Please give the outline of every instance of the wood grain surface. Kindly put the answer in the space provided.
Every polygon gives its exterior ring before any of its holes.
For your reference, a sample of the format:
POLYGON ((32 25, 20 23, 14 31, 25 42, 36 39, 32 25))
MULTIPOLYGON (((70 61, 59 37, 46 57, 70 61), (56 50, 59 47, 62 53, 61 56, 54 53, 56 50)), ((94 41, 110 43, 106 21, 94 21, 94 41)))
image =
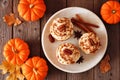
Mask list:
MULTIPOLYGON (((47 76, 45 80, 120 80, 120 42, 120 23, 113 25, 111 25, 107 24, 103 21, 106 27, 108 34, 108 41, 109 39, 108 47, 106 53, 110 54, 111 60, 110 62, 112 69, 108 72, 104 74, 101 73, 99 69, 99 64, 92 69, 88 71, 81 73, 74 74, 61 71, 54 67, 46 58, 42 49, 41 42, 41 35, 45 24, 50 17, 57 11, 67 7, 72 7, 74 6, 86 8, 92 11, 96 14, 101 18, 100 13, 100 9, 102 4, 108 0, 45 0, 45 3, 47 7, 46 13, 45 13, 44 17, 37 21, 31 22, 27 22, 23 20, 22 19, 23 23, 22 24, 16 27, 8 27, 6 23, 4 23, 2 18, 3 16, 12 12, 16 15, 15 16, 20 18, 20 16, 18 14, 17 7, 19 0, 7 0, 9 1, 9 5, 6 7, 2 9, 0 7, 0 64, 4 58, 2 52, 3 52, 3 48, 5 44, 9 39, 18 37, 26 41, 30 47, 30 50, 31 52, 29 57, 35 56, 39 56, 44 58, 46 59, 49 66, 48 76, 47 76)), ((0 80, 5 80, 5 77, 7 76, 0 74, 0 80)))

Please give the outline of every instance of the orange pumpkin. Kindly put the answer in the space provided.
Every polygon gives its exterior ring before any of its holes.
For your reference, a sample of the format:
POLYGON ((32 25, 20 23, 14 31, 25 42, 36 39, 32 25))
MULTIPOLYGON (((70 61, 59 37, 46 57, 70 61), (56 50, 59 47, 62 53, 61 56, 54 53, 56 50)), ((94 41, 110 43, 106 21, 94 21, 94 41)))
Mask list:
POLYGON ((28 57, 29 53, 30 53, 27 43, 26 43, 22 40, 18 38, 14 38, 14 39, 9 40, 4 47, 3 54, 7 61, 11 63, 17 65, 15 64, 19 65, 23 64, 28 57))
POLYGON ((35 21, 42 17, 44 14, 46 10, 46 7, 43 0, 20 0, 19 4, 18 5, 18 11, 20 16, 27 21, 35 21))
POLYGON ((108 1, 102 5, 100 14, 101 14, 102 17, 105 22, 111 24, 115 24, 119 22, 120 20, 120 5, 118 1, 108 1))
POLYGON ((46 61, 42 58, 35 56, 37 57, 29 58, 22 66, 22 71, 25 76, 27 80, 44 80, 44 79, 47 75, 48 67, 46 61))

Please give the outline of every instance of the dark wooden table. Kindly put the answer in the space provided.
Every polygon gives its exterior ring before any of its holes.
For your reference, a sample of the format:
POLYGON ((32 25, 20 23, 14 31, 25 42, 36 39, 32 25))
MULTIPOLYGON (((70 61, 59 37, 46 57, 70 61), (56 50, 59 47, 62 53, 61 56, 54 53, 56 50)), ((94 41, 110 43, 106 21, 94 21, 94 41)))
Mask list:
MULTIPOLYGON (((3 55, 2 54, 4 44, 9 40, 9 39, 18 37, 24 40, 29 44, 31 52, 30 57, 35 56, 39 56, 43 57, 47 60, 44 55, 41 44, 41 34, 45 24, 49 17, 59 10, 68 7, 75 6, 87 8, 95 13, 101 18, 100 13, 100 8, 103 3, 107 1, 108 0, 45 0, 46 6, 47 6, 47 10, 43 18, 37 21, 33 22, 24 22, 20 25, 16 27, 9 27, 3 22, 2 17, 6 14, 8 14, 12 12, 15 13, 16 16, 18 16, 17 6, 19 1, 20 0, 9 0, 9 6, 3 9, 0 9, 0 63, 1 63, 3 59, 3 55)), ((110 71, 105 74, 102 74, 99 69, 99 64, 92 69, 86 72, 82 73, 75 74, 69 73, 64 72, 57 69, 53 66, 47 61, 49 68, 48 77, 47 75, 46 80, 120 80, 120 42, 120 23, 113 25, 106 24, 105 22, 104 22, 107 29, 109 41, 108 46, 106 53, 110 54, 111 59, 110 63, 112 68, 110 71)), ((0 72, 0 80, 5 80, 5 76, 3 76, 0 72)))

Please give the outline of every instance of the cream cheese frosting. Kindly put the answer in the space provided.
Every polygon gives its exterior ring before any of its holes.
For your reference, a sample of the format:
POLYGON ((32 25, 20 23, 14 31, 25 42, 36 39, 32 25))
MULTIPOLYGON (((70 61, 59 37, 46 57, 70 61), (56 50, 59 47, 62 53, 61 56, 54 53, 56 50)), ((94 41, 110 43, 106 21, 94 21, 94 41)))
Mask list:
POLYGON ((73 44, 69 43, 64 43, 60 45, 59 46, 56 51, 56 56, 58 60, 58 62, 62 63, 60 64, 66 64, 64 65, 76 63, 79 59, 80 57, 80 52, 78 48, 73 44))
POLYGON ((74 31, 73 30, 73 25, 70 19, 68 18, 63 17, 61 18, 57 18, 55 19, 50 27, 50 32, 53 37, 57 40, 66 40, 71 37, 71 34, 72 36, 74 31))

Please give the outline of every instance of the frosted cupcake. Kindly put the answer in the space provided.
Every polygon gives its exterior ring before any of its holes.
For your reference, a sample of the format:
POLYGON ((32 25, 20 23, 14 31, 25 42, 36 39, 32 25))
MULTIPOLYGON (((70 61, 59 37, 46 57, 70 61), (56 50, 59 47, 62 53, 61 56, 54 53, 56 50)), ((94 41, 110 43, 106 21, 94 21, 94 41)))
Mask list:
POLYGON ((87 33, 83 34, 79 40, 79 48, 80 46, 81 50, 85 52, 85 54, 89 54, 94 53, 100 48, 100 38, 99 40, 98 36, 95 36, 97 35, 91 32, 89 33, 87 33))
POLYGON ((79 59, 80 57, 80 52, 76 46, 70 43, 65 43, 61 44, 57 49, 56 52, 56 56, 58 60, 58 62, 65 65, 70 64, 76 63, 79 59))
POLYGON ((66 40, 71 37, 72 34, 73 36, 73 25, 70 19, 68 18, 62 17, 64 18, 59 18, 55 19, 50 27, 50 32, 53 37, 57 40, 66 40))

